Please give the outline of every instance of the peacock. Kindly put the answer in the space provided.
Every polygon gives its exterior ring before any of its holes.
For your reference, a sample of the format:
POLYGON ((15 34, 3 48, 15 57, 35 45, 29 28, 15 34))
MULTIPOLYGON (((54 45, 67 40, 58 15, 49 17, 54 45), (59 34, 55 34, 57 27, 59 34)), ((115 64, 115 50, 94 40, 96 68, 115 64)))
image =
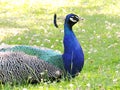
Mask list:
MULTIPOLYGON (((66 16, 64 23, 64 38, 63 40, 64 50, 63 54, 57 52, 51 49, 38 47, 33 46, 21 45, 12 46, 10 45, 0 46, 0 80, 5 82, 7 81, 11 81, 14 79, 15 81, 19 81, 19 76, 21 79, 20 81, 27 80, 29 73, 32 78, 31 81, 36 81, 34 80, 40 81, 41 77, 42 76, 38 74, 41 73, 47 70, 47 76, 50 78, 57 78, 62 76, 62 75, 66 77, 67 76, 74 77, 82 70, 84 63, 84 54, 81 46, 73 31, 72 27, 80 20, 83 20, 75 14, 73 14, 71 13, 66 16), (20 74, 23 72, 26 72, 25 75, 20 74), (31 74, 31 70, 35 72, 31 74), (30 70, 25 68, 29 68, 30 66, 30 70), (7 77, 8 72, 10 72, 8 76, 7 77), (15 71, 15 72, 12 71, 16 70, 15 71), (9 78, 14 78, 12 79, 9 78), (4 77, 5 75, 5 79, 4 77), (18 73, 15 73, 16 72, 18 73), (12 73, 14 74, 11 74, 12 73)), ((56 21, 56 14, 54 17, 54 24, 57 28, 58 27, 56 21)))

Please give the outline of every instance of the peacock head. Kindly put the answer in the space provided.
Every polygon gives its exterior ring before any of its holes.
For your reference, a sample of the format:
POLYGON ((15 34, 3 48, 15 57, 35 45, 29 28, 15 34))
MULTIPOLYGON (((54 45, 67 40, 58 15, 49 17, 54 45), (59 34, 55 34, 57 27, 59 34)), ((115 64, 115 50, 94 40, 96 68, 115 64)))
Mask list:
POLYGON ((66 24, 67 24, 71 26, 71 27, 80 20, 84 20, 83 19, 78 17, 77 15, 73 14, 69 14, 66 16, 65 23, 66 24))

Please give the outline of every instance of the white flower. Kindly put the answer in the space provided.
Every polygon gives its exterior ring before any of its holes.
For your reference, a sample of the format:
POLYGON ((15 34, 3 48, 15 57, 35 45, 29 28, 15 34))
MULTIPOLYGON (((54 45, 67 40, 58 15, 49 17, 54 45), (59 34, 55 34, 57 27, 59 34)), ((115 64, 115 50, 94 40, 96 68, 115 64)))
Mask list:
POLYGON ((41 44, 41 46, 44 46, 44 44, 41 44))
POLYGON ((41 41, 37 40, 36 42, 39 43, 41 41))
POLYGON ((71 84, 68 85, 71 87, 75 86, 71 83, 71 84))
POLYGON ((85 32, 87 30, 83 29, 82 28, 82 32, 85 32))
POLYGON ((57 42, 60 40, 56 39, 56 43, 57 42))
POLYGON ((115 72, 118 73, 118 71, 115 72))
POLYGON ((18 39, 19 40, 21 40, 20 36, 18 39))
POLYGON ((27 88, 23 88, 22 90, 29 90, 27 88))
POLYGON ((87 85, 87 87, 90 87, 91 86, 89 82, 87 85))
POLYGON ((102 37, 99 35, 96 37, 99 39, 102 37))
POLYGON ((54 48, 54 45, 52 45, 51 48, 54 48))
POLYGON ((117 81, 117 79, 113 79, 113 83, 116 83, 117 81))

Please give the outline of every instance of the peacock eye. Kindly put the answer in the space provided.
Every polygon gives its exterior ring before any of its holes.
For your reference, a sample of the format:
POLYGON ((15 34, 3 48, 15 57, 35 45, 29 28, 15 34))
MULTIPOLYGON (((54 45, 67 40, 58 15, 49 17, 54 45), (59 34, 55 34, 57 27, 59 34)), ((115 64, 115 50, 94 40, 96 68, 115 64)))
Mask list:
POLYGON ((70 21, 75 22, 73 23, 77 22, 76 17, 77 16, 71 16, 70 19, 70 21))
POLYGON ((78 16, 74 16, 78 19, 80 18, 78 16))

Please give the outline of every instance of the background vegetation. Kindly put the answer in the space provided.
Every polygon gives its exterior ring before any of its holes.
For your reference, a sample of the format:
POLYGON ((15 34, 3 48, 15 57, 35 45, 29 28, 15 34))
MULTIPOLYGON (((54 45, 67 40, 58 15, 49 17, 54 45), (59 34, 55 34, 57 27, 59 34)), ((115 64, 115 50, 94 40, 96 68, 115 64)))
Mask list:
POLYGON ((51 48, 58 51, 63 52, 62 40, 63 38, 63 29, 64 19, 66 15, 70 13, 74 13, 86 19, 82 22, 80 22, 74 26, 74 31, 76 35, 79 40, 84 51, 85 57, 85 64, 83 69, 79 76, 69 81, 63 81, 65 80, 61 80, 60 84, 55 82, 50 84, 42 83, 35 85, 28 84, 22 85, 14 85, 12 86, 8 84, 4 85, 0 84, 0 90, 120 90, 120 1, 118 0, 0 0, 0 44, 17 44, 22 45, 20 44, 29 45, 33 45, 51 48), (57 30, 53 25, 53 17, 54 13, 57 13, 58 17, 58 23, 59 27, 57 30))

